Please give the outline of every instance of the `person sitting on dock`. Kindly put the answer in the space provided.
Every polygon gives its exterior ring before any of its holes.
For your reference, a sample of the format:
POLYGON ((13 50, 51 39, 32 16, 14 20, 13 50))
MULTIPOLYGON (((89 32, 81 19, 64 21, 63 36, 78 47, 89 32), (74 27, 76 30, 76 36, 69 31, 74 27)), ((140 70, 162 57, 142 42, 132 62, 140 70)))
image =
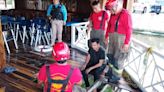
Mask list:
POLYGON ((52 53, 53 57, 56 62, 52 64, 46 65, 43 66, 40 70, 38 76, 38 83, 39 85, 44 83, 44 92, 72 92, 72 91, 74 84, 81 85, 82 83, 82 75, 79 69, 74 67, 74 68, 70 65, 67 62, 67 61, 70 57, 70 52, 69 48, 67 44, 63 42, 57 42, 53 47, 53 51, 52 53))
POLYGON ((105 62, 105 52, 100 46, 99 39, 97 38, 93 38, 95 39, 91 39, 91 47, 93 47, 89 49, 88 54, 86 58, 86 60, 82 67, 81 68, 83 76, 83 78, 85 82, 86 87, 89 87, 90 85, 88 79, 88 74, 92 74, 94 77, 94 81, 98 80, 99 79, 101 74, 103 71, 105 67, 104 60, 105 62))

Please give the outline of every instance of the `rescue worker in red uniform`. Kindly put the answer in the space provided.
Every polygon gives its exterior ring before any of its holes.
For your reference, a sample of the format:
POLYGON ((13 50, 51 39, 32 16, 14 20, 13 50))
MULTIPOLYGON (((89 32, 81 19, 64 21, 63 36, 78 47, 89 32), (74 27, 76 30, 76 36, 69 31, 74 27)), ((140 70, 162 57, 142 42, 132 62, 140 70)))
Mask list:
POLYGON ((39 83, 38 81, 38 83, 39 85, 43 83, 44 85, 44 92, 72 92, 72 89, 75 83, 76 84, 81 85, 82 83, 82 75, 79 69, 74 67, 74 68, 70 65, 67 62, 67 61, 70 57, 70 52, 69 48, 66 43, 62 42, 58 42, 54 45, 53 50, 53 54, 52 52, 53 57, 56 62, 52 64, 48 65, 44 65, 40 70, 38 76, 39 83))
POLYGON ((108 26, 105 37, 106 41, 106 45, 108 45, 108 54, 109 59, 112 59, 112 63, 115 69, 119 71, 116 72, 116 74, 121 75, 122 71, 124 67, 123 67, 125 59, 127 58, 130 46, 131 37, 132 31, 132 21, 130 13, 125 9, 123 7, 123 1, 125 0, 108 0, 108 2, 106 4, 106 9, 110 11, 111 14, 110 19, 108 25, 108 26))
POLYGON ((100 45, 105 48, 104 37, 105 39, 105 33, 107 25, 107 20, 108 22, 109 17, 106 11, 105 11, 101 9, 99 1, 95 1, 91 2, 91 4, 93 11, 90 16, 89 19, 88 31, 90 32, 91 31, 90 35, 90 39, 97 38, 100 40, 100 45))

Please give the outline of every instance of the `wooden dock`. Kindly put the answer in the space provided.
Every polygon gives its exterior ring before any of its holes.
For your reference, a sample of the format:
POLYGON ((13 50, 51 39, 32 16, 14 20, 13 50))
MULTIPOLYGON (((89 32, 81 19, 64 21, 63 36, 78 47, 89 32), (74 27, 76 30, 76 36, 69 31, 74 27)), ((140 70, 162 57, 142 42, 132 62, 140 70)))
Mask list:
MULTIPOLYGON (((42 66, 45 64, 49 64, 54 62, 53 57, 52 59, 51 53, 47 54, 44 54, 33 51, 33 48, 28 45, 22 45, 20 42, 19 44, 19 50, 11 49, 11 53, 10 55, 6 55, 8 65, 16 68, 16 71, 10 74, 6 74, 2 72, 0 74, 0 88, 3 87, 5 87, 5 92, 42 92, 43 87, 39 87, 37 86, 37 82, 36 75, 41 67, 42 66)), ((84 63, 85 59, 85 57, 86 53, 84 53, 75 49, 71 49, 71 60, 68 61, 70 64, 75 66, 79 67, 84 63)), ((12 46, 13 46, 11 42, 10 44, 10 47, 13 48, 12 46)))
MULTIPOLYGON (((19 44, 19 50, 11 49, 11 55, 7 55, 7 61, 9 66, 12 66, 16 68, 16 71, 10 74, 6 74, 2 72, 0 74, 0 87, 5 87, 6 89, 6 91, 4 92, 42 92, 42 88, 37 86, 36 79, 36 73, 38 73, 40 67, 46 63, 52 63, 54 62, 52 56, 51 58, 51 53, 49 54, 44 54, 43 56, 39 53, 32 50, 32 49, 33 48, 28 45, 23 45, 19 44)), ((76 50, 71 49, 71 52, 73 52, 74 54, 71 53, 71 55, 71 57, 75 60, 72 60, 68 62, 74 65, 79 66, 80 62, 82 63, 84 59, 84 54, 80 53, 76 50), (75 59, 78 59, 79 62, 74 62, 76 61, 75 59), (76 55, 74 56, 72 56, 72 55, 76 55)), ((11 45, 9 46, 12 46, 12 42, 11 45)))

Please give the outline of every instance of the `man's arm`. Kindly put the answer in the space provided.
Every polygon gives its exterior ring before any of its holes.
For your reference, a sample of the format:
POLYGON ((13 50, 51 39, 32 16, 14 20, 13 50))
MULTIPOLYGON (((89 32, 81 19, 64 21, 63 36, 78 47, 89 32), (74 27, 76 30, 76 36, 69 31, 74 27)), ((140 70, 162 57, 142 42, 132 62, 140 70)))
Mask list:
POLYGON ((81 70, 84 70, 85 69, 87 65, 90 60, 90 55, 89 53, 86 57, 86 61, 85 62, 82 66, 81 70))
POLYGON ((45 82, 38 80, 37 86, 39 87, 40 86, 45 82))
POLYGON ((111 20, 111 14, 107 17, 109 17, 108 20, 106 29, 105 34, 105 39, 104 37, 105 41, 106 42, 104 42, 107 47, 109 38, 109 33, 111 26, 111 22, 110 24, 111 20))
POLYGON ((105 33, 106 33, 108 25, 108 23, 110 19, 110 13, 106 11, 105 12, 105 21, 106 19, 105 26, 105 33))
POLYGON ((129 44, 130 40, 131 40, 132 28, 132 19, 130 14, 128 13, 127 13, 124 18, 125 20, 124 26, 125 26, 126 33, 126 37, 124 43, 125 44, 129 44))
POLYGON ((46 66, 45 65, 41 67, 39 71, 36 75, 38 80, 38 82, 37 86, 41 86, 44 82, 45 81, 47 76, 46 75, 46 66))
POLYGON ((63 14, 63 19, 65 23, 67 20, 67 11, 65 6, 63 5, 62 4, 61 10, 63 14))
POLYGON ((92 29, 93 24, 92 21, 93 20, 92 17, 93 13, 91 13, 89 17, 89 21, 88 19, 89 22, 88 26, 87 24, 88 28, 87 33, 89 33, 92 29))
POLYGON ((86 70, 86 73, 88 73, 94 69, 95 69, 102 66, 102 65, 104 61, 104 59, 100 59, 98 64, 95 65, 91 67, 86 70))
POLYGON ((87 33, 89 33, 92 29, 92 24, 93 26, 92 21, 92 20, 89 19, 89 21, 87 33))
POLYGON ((82 85, 82 80, 80 80, 80 81, 75 84, 79 85, 82 85))
POLYGON ((90 54, 88 54, 86 58, 85 66, 86 65, 87 65, 90 60, 90 54))
POLYGON ((132 19, 130 14, 128 13, 127 13, 124 18, 125 20, 125 24, 124 22, 126 33, 126 37, 125 38, 124 45, 121 47, 123 47, 123 51, 127 52, 129 48, 129 44, 131 39, 132 29, 132 19))
POLYGON ((109 26, 111 25, 108 24, 105 34, 105 39, 104 37, 105 41, 106 42, 104 42, 106 46, 108 45, 109 35, 109 28, 110 30, 109 26))
POLYGON ((111 20, 111 17, 108 22, 106 31, 105 35, 105 39, 108 39, 109 36, 109 32, 111 27, 111 22, 110 24, 111 20))
POLYGON ((102 65, 104 61, 103 59, 100 59, 98 64, 95 65, 91 67, 90 66, 91 70, 92 70, 102 66, 102 65))
POLYGON ((72 73, 72 78, 75 83, 75 84, 80 85, 82 85, 82 76, 81 72, 79 68, 75 68, 73 74, 72 73))
POLYGON ((50 5, 49 6, 47 10, 47 14, 46 14, 48 17, 51 16, 51 12, 53 4, 52 6, 52 4, 50 5))

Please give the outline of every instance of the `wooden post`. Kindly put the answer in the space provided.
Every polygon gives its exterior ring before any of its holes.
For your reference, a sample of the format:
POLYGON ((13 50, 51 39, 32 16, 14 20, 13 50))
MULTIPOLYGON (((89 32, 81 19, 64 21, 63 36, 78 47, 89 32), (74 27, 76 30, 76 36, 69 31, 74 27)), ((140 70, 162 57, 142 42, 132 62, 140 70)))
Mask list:
POLYGON ((0 20, 0 71, 5 67, 6 63, 5 51, 3 38, 2 34, 2 30, 1 19, 0 20))

